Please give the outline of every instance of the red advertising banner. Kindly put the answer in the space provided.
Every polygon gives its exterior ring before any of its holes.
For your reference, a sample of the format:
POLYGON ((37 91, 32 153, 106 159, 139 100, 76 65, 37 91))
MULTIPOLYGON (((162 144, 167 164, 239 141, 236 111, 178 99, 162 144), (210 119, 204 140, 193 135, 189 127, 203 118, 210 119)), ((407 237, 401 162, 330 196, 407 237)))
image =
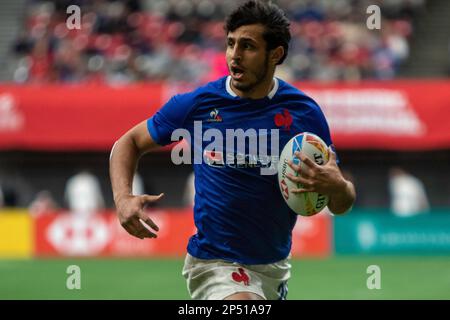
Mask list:
MULTIPOLYGON (((34 256, 39 257, 57 257, 74 256, 95 257, 100 256, 123 257, 183 257, 186 253, 187 244, 189 239, 196 231, 193 221, 192 210, 177 210, 151 211, 151 217, 160 229, 157 239, 147 239, 141 240, 133 237, 126 232, 119 223, 115 214, 111 212, 101 213, 90 216, 82 216, 64 212, 57 214, 45 214, 35 218, 35 249, 34 256)), ((322 214, 306 218, 301 217, 293 233, 293 242, 292 253, 293 257, 307 256, 320 257, 328 256, 331 252, 331 220, 329 215, 322 214)))
POLYGON ((425 150, 450 148, 450 81, 430 80, 403 80, 401 81, 367 81, 343 84, 298 83, 297 87, 304 91, 318 102, 327 118, 332 133, 333 141, 338 148, 345 149, 375 149, 398 150, 425 150))
MULTIPOLYGON (((0 149, 39 150, 109 150, 118 137, 134 125, 153 115, 170 96, 178 92, 186 91, 186 88, 166 83, 148 83, 115 87, 96 85, 64 85, 30 85, 26 86, 6 85, 0 86, 0 149)), ((327 117, 335 145, 341 149, 369 149, 420 150, 450 148, 450 81, 440 80, 403 80, 397 81, 342 83, 296 83, 297 87, 307 93, 319 103, 327 117)))
POLYGON ((160 227, 157 239, 148 239, 142 240, 131 236, 121 226, 115 214, 111 212, 89 216, 74 215, 68 212, 57 214, 42 215, 36 218, 35 225, 35 255, 39 257, 54 256, 114 256, 121 257, 130 256, 134 257, 147 256, 161 257, 166 256, 181 256, 185 254, 189 237, 195 233, 191 210, 182 211, 176 210, 169 210, 165 211, 151 211, 152 220, 160 227))
POLYGON ((133 85, 114 87, 91 85, 93 86, 56 86, 33 85, 27 86, 0 86, 0 149, 41 150, 108 150, 118 138, 133 126, 151 116, 161 106, 162 83, 133 85))

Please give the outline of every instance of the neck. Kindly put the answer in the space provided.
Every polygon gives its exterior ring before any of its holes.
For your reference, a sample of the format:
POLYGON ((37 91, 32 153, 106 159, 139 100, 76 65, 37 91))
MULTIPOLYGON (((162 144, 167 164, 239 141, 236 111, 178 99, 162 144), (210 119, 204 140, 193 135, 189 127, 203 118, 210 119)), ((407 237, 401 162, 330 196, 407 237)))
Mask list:
POLYGON ((247 91, 242 91, 238 89, 233 86, 233 81, 230 81, 230 86, 233 92, 238 96, 242 98, 256 99, 260 99, 266 97, 270 93, 273 88, 275 83, 273 79, 273 74, 269 77, 268 77, 254 87, 247 91))

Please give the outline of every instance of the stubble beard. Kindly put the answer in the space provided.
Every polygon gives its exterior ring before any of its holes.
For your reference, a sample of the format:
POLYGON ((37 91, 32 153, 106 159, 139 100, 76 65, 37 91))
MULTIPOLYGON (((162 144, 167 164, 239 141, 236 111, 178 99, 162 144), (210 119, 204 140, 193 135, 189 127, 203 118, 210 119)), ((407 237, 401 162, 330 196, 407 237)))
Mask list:
POLYGON ((255 81, 248 83, 247 84, 238 82, 233 80, 232 82, 233 86, 234 87, 239 90, 247 93, 249 92, 264 81, 267 75, 269 66, 268 59, 268 54, 266 54, 264 64, 263 62, 263 67, 259 72, 255 72, 255 81))

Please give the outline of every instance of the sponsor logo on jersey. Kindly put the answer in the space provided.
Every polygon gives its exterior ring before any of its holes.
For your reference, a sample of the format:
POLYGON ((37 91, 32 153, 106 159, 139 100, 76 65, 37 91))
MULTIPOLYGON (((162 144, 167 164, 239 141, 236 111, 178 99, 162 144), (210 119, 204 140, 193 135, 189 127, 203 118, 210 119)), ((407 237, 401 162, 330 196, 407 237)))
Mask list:
MULTIPOLYGON (((215 128, 209 128, 203 131, 202 121, 194 121, 193 134, 193 138, 190 131, 184 128, 179 128, 173 131, 171 137, 171 141, 177 141, 184 140, 188 143, 183 144, 179 144, 172 148, 171 155, 172 162, 177 165, 182 164, 191 164, 193 159, 194 164, 206 164, 217 167, 248 168, 260 168, 261 175, 273 175, 277 173, 277 165, 279 157, 279 129, 247 128, 246 130, 240 129, 227 129, 223 132, 215 128), (204 142, 209 142, 205 147, 204 142)), ((219 121, 223 121, 218 117, 218 113, 215 108, 210 117, 219 121)))
POLYGON ((211 166, 220 166, 220 167, 224 165, 224 160, 223 153, 219 151, 213 151, 215 150, 210 151, 208 150, 204 150, 204 158, 206 163, 211 166))
POLYGON ((208 121, 206 122, 221 122, 223 121, 221 116, 219 115, 219 111, 215 108, 214 110, 210 112, 210 118, 206 120, 208 121))

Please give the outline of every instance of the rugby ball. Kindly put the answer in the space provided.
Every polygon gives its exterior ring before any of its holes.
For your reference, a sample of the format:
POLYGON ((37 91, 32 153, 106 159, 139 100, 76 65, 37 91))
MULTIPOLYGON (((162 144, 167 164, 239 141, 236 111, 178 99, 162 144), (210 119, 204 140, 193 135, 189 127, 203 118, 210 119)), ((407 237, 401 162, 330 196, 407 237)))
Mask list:
POLYGON ((278 180, 282 196, 289 207, 296 213, 303 216, 311 216, 321 211, 327 205, 329 200, 328 196, 320 194, 316 192, 296 193, 291 192, 292 189, 298 189, 303 187, 300 183, 296 183, 287 178, 286 174, 291 173, 294 177, 299 175, 288 164, 289 159, 302 169, 306 166, 300 159, 295 156, 295 152, 300 151, 316 163, 320 165, 327 163, 329 156, 328 148, 325 142, 315 134, 307 132, 303 132, 290 139, 283 149, 280 156, 278 164, 278 180))

